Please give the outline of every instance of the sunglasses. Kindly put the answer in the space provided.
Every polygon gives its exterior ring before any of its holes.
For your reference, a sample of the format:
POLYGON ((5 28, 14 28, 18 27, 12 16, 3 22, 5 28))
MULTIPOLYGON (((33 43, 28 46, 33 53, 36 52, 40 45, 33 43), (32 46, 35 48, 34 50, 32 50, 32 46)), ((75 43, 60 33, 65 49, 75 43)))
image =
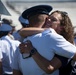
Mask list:
POLYGON ((61 11, 62 14, 67 16, 69 14, 67 12, 63 11, 61 11))

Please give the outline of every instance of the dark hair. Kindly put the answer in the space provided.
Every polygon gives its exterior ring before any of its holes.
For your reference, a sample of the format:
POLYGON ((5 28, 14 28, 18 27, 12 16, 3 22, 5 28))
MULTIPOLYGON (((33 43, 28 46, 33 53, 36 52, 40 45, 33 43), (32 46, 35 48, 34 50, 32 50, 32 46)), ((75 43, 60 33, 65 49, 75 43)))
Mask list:
POLYGON ((23 28, 27 27, 29 25, 21 22, 20 22, 23 28))
POLYGON ((30 17, 29 20, 29 24, 32 24, 29 26, 33 26, 32 27, 36 25, 40 25, 45 23, 46 16, 49 16, 45 14, 37 14, 35 15, 30 17))
POLYGON ((2 22, 10 25, 11 23, 12 25, 12 20, 10 19, 4 18, 3 17, 2 22))

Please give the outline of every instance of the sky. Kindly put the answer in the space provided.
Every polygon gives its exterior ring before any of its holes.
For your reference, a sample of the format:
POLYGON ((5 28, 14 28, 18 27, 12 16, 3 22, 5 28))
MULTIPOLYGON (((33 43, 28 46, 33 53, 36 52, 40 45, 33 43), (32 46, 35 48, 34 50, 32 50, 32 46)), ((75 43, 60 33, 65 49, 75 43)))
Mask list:
MULTIPOLYGON (((68 14, 70 17, 74 26, 76 26, 76 20, 75 19, 76 18, 76 2, 69 2, 69 3, 68 2, 61 2, 61 3, 55 2, 55 3, 53 2, 53 3, 52 2, 47 2, 47 3, 46 2, 45 3, 50 5, 53 6, 53 10, 62 10, 68 12, 68 14)), ((17 6, 15 7, 17 9, 17 11, 19 11, 22 12, 23 11, 23 9, 26 9, 28 7, 35 5, 35 4, 40 4, 38 2, 37 3, 32 2, 32 3, 30 2, 30 3, 26 3, 27 2, 21 3, 21 5, 19 5, 20 2, 19 3, 13 2, 13 3, 12 2, 10 2, 12 4, 14 3, 14 6, 17 6), (22 8, 22 7, 24 7, 22 8), (21 6, 21 7, 20 7, 21 6)), ((5 0, 5 1, 76 1, 76 0, 5 0)), ((12 18, 14 19, 14 21, 17 21, 15 19, 17 19, 18 20, 19 15, 17 14, 16 13, 9 9, 7 7, 8 11, 12 14, 12 18)), ((3 1, 3 0, 2 0, 3 1)), ((2 16, 3 16, 3 15, 2 16)), ((16 23, 16 22, 15 22, 16 23)))

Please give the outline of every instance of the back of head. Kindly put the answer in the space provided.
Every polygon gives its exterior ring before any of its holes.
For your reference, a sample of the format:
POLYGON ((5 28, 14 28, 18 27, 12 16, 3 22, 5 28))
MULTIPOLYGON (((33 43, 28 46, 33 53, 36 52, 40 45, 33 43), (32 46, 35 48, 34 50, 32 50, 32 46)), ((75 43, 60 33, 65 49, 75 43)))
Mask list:
MULTIPOLYGON (((33 23, 31 22, 31 17, 32 19, 37 17, 38 17, 38 14, 44 14, 48 15, 52 9, 52 6, 48 5, 37 5, 32 7, 31 7, 24 11, 21 16, 23 20, 24 19, 25 20, 24 23, 26 22, 27 23, 27 19, 29 21, 30 18, 30 23, 33 23)), ((36 24, 36 19, 35 19, 34 20, 32 20, 33 22, 35 20, 35 24, 36 24)), ((20 18, 19 19, 20 21, 20 18)), ((39 20, 38 19, 38 21, 39 21, 39 20)), ((26 25, 26 24, 25 24, 25 25, 26 25)))
POLYGON ((8 25, 12 24, 12 20, 11 19, 3 18, 2 21, 4 24, 10 24, 8 25))
POLYGON ((45 21, 48 16, 49 15, 43 14, 35 14, 37 15, 30 16, 29 21, 29 27, 42 27, 44 25, 45 21))

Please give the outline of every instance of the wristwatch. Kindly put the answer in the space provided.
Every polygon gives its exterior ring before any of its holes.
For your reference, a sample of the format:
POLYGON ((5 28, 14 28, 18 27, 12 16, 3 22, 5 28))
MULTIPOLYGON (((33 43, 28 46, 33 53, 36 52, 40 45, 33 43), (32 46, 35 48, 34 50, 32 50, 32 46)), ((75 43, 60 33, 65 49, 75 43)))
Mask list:
POLYGON ((34 47, 30 52, 30 54, 31 56, 35 54, 36 54, 37 51, 34 47))
POLYGON ((23 53, 22 56, 22 58, 25 59, 32 57, 32 55, 34 55, 37 51, 34 47, 26 57, 23 53))

